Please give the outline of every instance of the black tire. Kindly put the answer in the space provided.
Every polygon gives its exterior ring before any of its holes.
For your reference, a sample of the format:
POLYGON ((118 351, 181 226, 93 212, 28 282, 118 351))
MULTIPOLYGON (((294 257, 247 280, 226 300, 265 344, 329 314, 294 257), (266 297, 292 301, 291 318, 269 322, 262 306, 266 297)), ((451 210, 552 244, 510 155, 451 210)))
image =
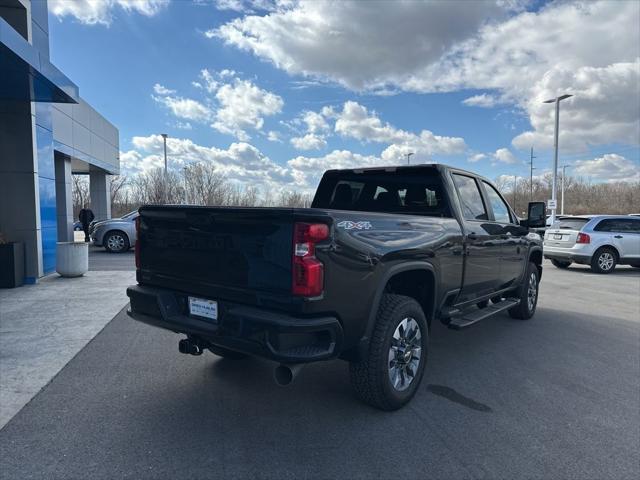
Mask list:
POLYGON ((519 297, 520 303, 516 306, 509 309, 508 312, 512 318, 524 320, 530 319, 535 313, 537 305, 539 286, 539 271, 537 267, 534 263, 530 262, 527 268, 527 272, 519 291, 519 297))
POLYGON ((600 274, 608 274, 614 271, 618 260, 618 256, 616 251, 609 247, 602 247, 593 254, 590 264, 592 272, 600 274))
POLYGON ((211 345, 207 347, 213 354, 231 360, 239 360, 244 359, 248 357, 248 355, 243 353, 227 349, 226 348, 214 345, 211 345))
POLYGON ((557 268, 562 269, 566 269, 573 263, 570 261, 565 261, 553 259, 551 259, 551 263, 557 268))
POLYGON ((350 377, 352 385, 358 398, 372 406, 387 411, 399 409, 411 400, 418 388, 422 379, 427 361, 428 327, 423 310, 413 298, 392 294, 385 294, 381 299, 367 354, 363 360, 350 363, 350 377), (394 350, 397 357, 390 361, 389 356, 394 350), (394 373, 397 385, 393 386, 391 378, 394 373), (416 334, 411 341, 414 330, 420 333, 420 339, 416 334), (413 371, 413 376, 403 373, 413 371), (403 344, 403 338, 410 341, 403 344), (394 334, 399 336, 394 340, 394 334), (404 325, 408 327, 404 332, 404 325))
POLYGON ((106 250, 111 253, 123 253, 129 250, 130 246, 128 236, 124 232, 115 230, 107 233, 104 238, 103 243, 106 250))

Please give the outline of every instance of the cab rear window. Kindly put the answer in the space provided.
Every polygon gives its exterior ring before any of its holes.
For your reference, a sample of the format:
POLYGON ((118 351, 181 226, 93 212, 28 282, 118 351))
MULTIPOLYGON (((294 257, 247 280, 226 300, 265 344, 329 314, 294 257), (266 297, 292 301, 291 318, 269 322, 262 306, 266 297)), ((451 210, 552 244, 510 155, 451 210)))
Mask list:
POLYGON ((327 172, 319 186, 311 207, 342 210, 381 212, 447 217, 451 216, 439 172, 433 168, 426 167, 422 169, 375 170, 327 172))

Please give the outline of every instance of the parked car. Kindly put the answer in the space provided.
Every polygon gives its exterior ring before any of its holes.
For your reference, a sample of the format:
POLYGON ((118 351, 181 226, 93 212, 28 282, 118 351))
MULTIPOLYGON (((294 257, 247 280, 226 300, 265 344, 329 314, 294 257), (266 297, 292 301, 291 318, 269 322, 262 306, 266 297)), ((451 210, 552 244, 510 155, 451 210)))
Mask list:
POLYGON ((199 356, 205 349, 229 359, 255 354, 278 362, 273 375, 281 386, 291 382, 304 363, 340 358, 350 362, 350 374, 355 393, 364 401, 385 411, 399 408, 412 398, 423 376, 428 352, 429 327, 436 319, 454 329, 463 329, 505 310, 516 319, 529 319, 535 314, 542 271, 542 240, 528 229, 544 226, 545 205, 541 202, 530 203, 527 220, 517 221, 513 211, 491 181, 471 173, 440 164, 403 167, 326 171, 310 208, 250 208, 174 206, 143 206, 140 211, 136 249, 137 285, 127 288, 130 304, 129 315, 139 321, 186 335, 178 344, 180 352, 199 356))
POLYGON ((582 216, 566 217, 549 228, 545 234, 544 243, 544 256, 549 259, 558 268, 567 268, 573 263, 590 265, 592 270, 597 273, 608 273, 613 272, 617 264, 626 264, 640 268, 640 218, 622 215, 595 215, 593 216, 582 216))
POLYGON ((83 230, 82 225, 82 223, 78 221, 75 221, 73 225, 73 230, 76 231, 81 231, 83 230))
POLYGON ((90 223, 90 235, 93 245, 102 246, 109 252, 114 253, 121 253, 125 252, 131 247, 135 245, 137 238, 135 223, 139 213, 135 210, 120 218, 94 222, 90 223))

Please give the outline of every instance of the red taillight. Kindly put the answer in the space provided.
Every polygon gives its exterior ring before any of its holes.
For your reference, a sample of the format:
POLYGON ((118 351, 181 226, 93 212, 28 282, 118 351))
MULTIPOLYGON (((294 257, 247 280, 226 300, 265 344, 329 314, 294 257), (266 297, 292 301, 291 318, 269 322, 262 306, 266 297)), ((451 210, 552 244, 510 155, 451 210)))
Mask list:
POLYGON ((318 296, 323 292, 324 270, 323 264, 315 258, 315 243, 329 238, 329 230, 327 225, 323 224, 296 223, 294 226, 293 241, 292 280, 292 293, 296 295, 310 297, 318 296))
POLYGON ((590 244, 590 237, 588 234, 582 233, 578 233, 576 241, 577 244, 590 244))
POLYGON ((135 221, 136 233, 136 240, 134 248, 135 256, 135 263, 136 269, 140 269, 140 217, 137 217, 135 221))

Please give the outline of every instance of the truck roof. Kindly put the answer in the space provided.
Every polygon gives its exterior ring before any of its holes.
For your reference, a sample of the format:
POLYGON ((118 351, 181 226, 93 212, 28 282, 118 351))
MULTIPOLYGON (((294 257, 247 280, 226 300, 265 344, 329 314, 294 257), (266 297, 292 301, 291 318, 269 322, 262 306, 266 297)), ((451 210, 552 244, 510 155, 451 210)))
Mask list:
POLYGON ((331 169, 326 171, 325 173, 329 173, 348 172, 359 173, 371 171, 378 171, 383 170, 389 172, 394 172, 397 170, 419 170, 427 168, 435 168, 441 171, 450 170, 462 173, 468 174, 468 175, 482 179, 493 185, 493 181, 483 176, 471 171, 460 168, 440 163, 430 163, 426 164, 400 165, 379 166, 359 168, 341 169, 331 169))

